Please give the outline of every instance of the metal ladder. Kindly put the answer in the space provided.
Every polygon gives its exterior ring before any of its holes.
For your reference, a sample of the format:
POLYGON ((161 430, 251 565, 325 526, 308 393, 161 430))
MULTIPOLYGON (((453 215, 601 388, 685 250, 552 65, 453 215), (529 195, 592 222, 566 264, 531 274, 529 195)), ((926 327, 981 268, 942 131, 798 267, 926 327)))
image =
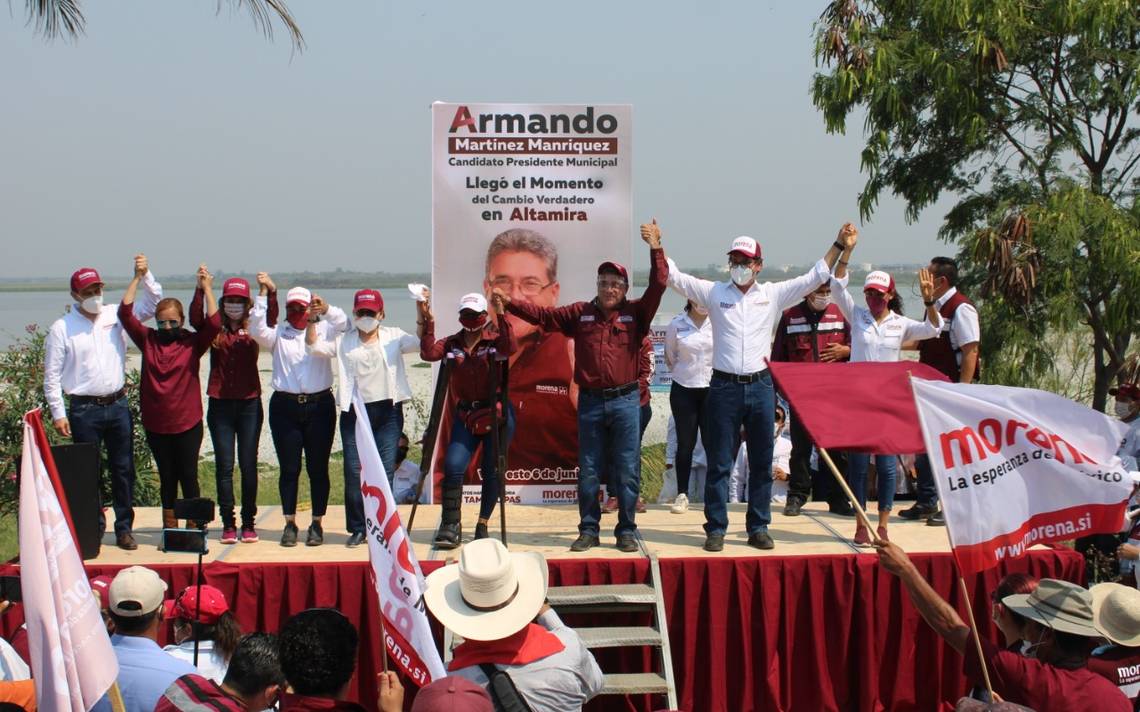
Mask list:
MULTIPOLYGON (((642 584, 571 586, 549 587, 546 599, 558 613, 583 614, 653 612, 652 626, 584 627, 574 629, 588 649, 623 647, 651 647, 656 649, 657 670, 638 673, 605 673, 602 695, 630 695, 649 694, 665 696, 669 709, 677 709, 677 700, 666 617, 661 590, 661 578, 657 555, 649 554, 651 582, 642 584)), ((445 628, 444 635, 444 664, 448 664, 452 657, 452 649, 463 640, 445 628)))

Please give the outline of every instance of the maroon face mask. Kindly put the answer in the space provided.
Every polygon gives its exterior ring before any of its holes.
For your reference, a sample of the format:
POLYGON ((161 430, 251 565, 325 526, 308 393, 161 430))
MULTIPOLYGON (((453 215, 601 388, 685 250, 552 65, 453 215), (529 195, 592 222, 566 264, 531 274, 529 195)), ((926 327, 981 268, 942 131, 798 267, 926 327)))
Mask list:
POLYGON ((866 304, 871 313, 878 318, 888 307, 888 301, 885 295, 865 295, 866 304))
POLYGON ((307 328, 308 319, 308 315, 307 311, 304 310, 300 311, 287 311, 286 319, 290 325, 299 330, 303 330, 307 328))
POLYGON ((474 315, 461 315, 459 318, 460 323, 467 331, 477 331, 483 329, 486 325, 488 320, 488 316, 486 312, 481 312, 474 315))

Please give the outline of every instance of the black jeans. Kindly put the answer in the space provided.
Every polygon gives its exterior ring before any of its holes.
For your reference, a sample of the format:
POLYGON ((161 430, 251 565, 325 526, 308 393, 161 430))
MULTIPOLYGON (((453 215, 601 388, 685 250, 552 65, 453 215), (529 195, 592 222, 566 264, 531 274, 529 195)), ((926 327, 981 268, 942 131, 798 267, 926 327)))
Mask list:
POLYGON ((195 498, 200 496, 197 468, 200 448, 203 437, 203 427, 200 420, 195 426, 181 433, 169 434, 146 431, 147 441, 152 453, 159 476, 161 505, 163 509, 172 509, 180 486, 182 491, 182 498, 195 498))
POLYGON ((233 477, 235 461, 235 443, 241 476, 241 526, 253 527, 257 511, 258 466, 258 445, 264 418, 264 413, 260 397, 246 399, 209 399, 206 422, 210 432, 214 453, 218 504, 223 527, 236 528, 234 506, 233 477))
POLYGON ((674 465, 677 481, 678 493, 688 493, 690 481, 693 453, 704 421, 705 405, 709 388, 689 388, 673 382, 670 392, 670 405, 675 425, 677 444, 674 465))
POLYGON ((269 408, 269 424, 280 467, 279 486, 283 514, 287 516, 295 515, 303 453, 306 471, 309 475, 313 517, 323 516, 327 508, 329 493, 329 462, 336 424, 336 406, 331 390, 318 394, 309 395, 303 403, 288 395, 276 392, 271 396, 269 408))
MULTIPOLYGON (((116 534, 130 533, 133 525, 133 494, 136 474, 133 456, 133 424, 126 396, 107 406, 100 406, 80 396, 70 398, 68 413, 74 443, 94 443, 99 450, 106 446, 106 462, 111 480, 112 503, 115 516, 114 529, 116 534)), ((105 528, 104 516, 100 508, 100 523, 105 528)))

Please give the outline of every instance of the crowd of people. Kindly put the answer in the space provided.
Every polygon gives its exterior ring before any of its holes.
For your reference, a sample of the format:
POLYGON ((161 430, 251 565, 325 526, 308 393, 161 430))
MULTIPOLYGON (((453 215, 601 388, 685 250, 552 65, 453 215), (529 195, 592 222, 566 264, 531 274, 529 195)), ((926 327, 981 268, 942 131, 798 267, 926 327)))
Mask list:
MULTIPOLYGON (((198 362, 210 352, 205 419, 213 445, 223 544, 257 541, 257 445, 264 418, 257 356, 265 349, 273 362, 268 420, 280 470, 278 484, 285 524, 279 544, 294 547, 302 536, 296 515, 302 465, 308 474, 312 506, 304 544, 322 545, 330 490, 329 462, 338 421, 344 451, 345 517, 349 548, 363 543, 365 531, 353 394, 360 394, 380 457, 392 483, 406 462, 403 407, 412 398, 404 355, 448 363, 450 396, 441 431, 441 520, 433 545, 444 550, 460 546, 464 477, 474 466, 483 485, 473 539, 484 539, 500 492, 499 473, 515 432, 527 419, 524 400, 501 397, 505 368, 535 331, 563 338, 573 357, 573 407, 577 423, 579 533, 570 550, 582 552, 599 544, 601 514, 616 511, 615 544, 620 551, 638 551, 636 516, 641 511, 640 442, 651 413, 648 388, 654 362, 649 331, 666 288, 684 295, 687 305, 666 328, 664 358, 671 372, 670 429, 673 445, 665 490, 670 511, 683 514, 693 500, 704 503, 706 551, 721 551, 728 523, 726 504, 745 501, 748 544, 763 550, 775 546, 768 532, 773 500, 796 517, 810 497, 827 500, 831 512, 853 514, 841 490, 812 475, 815 447, 792 407, 779 407, 767 360, 821 363, 898 361, 907 349, 954 381, 971 383, 980 372, 978 309, 957 289, 958 269, 952 258, 936 257, 919 274, 923 320, 906 317, 894 278, 883 270, 867 273, 860 303, 848 292, 848 266, 858 240, 858 229, 847 223, 808 274, 778 282, 761 282, 762 246, 749 236, 735 239, 728 250, 728 281, 715 282, 686 275, 665 254, 656 220, 639 229, 650 251, 649 285, 639 298, 629 297, 630 271, 612 260, 598 265, 595 298, 561 306, 541 301, 542 284, 488 276, 483 292, 467 293, 458 302, 459 332, 439 338, 428 288, 418 303, 416 335, 384 324, 384 297, 375 289, 357 291, 350 315, 303 287, 288 289, 281 320, 275 283, 267 273, 257 274, 257 295, 243 278, 227 279, 217 300, 210 271, 200 265, 188 316, 178 299, 165 298, 144 254, 135 257, 133 277, 118 307, 103 304, 103 281, 95 269, 81 268, 71 276, 72 309, 51 326, 46 343, 44 392, 58 433, 105 447, 119 547, 134 549, 132 421, 127 407, 124 374, 128 339, 142 352, 141 420, 159 475, 164 527, 175 527, 174 501, 199 495, 197 463, 204 432, 198 362), (234 462, 241 475, 240 523, 234 499, 234 462), (694 490, 692 473, 699 444, 703 478, 694 490)), ((914 457, 918 501, 897 516, 943 523, 926 454, 834 453, 860 507, 866 504, 871 463, 875 464, 878 525, 873 534, 859 521, 852 536, 856 546, 887 540, 900 457, 914 457)), ((542 236, 517 229, 496 237, 488 254, 488 269, 515 253, 542 265, 542 236)), ((1114 391, 1120 418, 1137 424, 1140 390, 1134 378, 1114 391)), ((401 475, 399 501, 411 501, 422 488, 409 469, 401 475)), ((1140 539, 1120 551, 1126 561, 1140 553, 1140 539)))

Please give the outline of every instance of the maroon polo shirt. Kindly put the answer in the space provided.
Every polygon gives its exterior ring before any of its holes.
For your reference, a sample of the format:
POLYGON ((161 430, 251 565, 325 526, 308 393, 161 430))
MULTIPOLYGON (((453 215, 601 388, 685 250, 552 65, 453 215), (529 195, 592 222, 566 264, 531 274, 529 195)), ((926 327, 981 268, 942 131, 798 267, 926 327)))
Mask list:
MULTIPOLYGON (((212 343, 210 351, 210 370, 206 392, 210 398, 245 400, 261 397, 261 380, 258 365, 259 347, 243 325, 233 329, 229 321, 225 319, 225 325, 212 343)), ((204 291, 196 289, 190 306, 189 321, 194 329, 201 330, 205 321, 204 308, 204 291)), ((279 312, 275 291, 268 294, 266 323, 271 329, 276 325, 279 312)), ((219 316, 221 316, 221 307, 219 303, 219 316)))
POLYGON ((499 356, 507 357, 514 353, 516 345, 508 319, 498 317, 497 329, 489 325, 484 331, 480 340, 469 350, 465 346, 465 332, 461 331, 444 339, 436 340, 434 334, 434 320, 426 321, 421 342, 421 358, 425 361, 440 361, 450 353, 456 356, 450 363, 449 389, 461 401, 486 401, 490 398, 491 370, 494 357, 490 350, 494 348, 499 356))
POLYGON ((668 272, 663 249, 651 249, 651 267, 648 286, 641 299, 625 300, 608 314, 604 314, 594 300, 560 307, 540 307, 514 299, 507 307, 511 313, 548 331, 558 331, 575 339, 575 365, 574 380, 582 388, 595 389, 622 386, 637 381, 642 341, 648 333, 664 292, 668 272))
POLYGON ((289 693, 282 693, 280 700, 280 712, 367 712, 366 708, 354 702, 345 700, 339 700, 323 697, 313 697, 289 693))
POLYGON ((194 332, 184 331, 180 338, 170 343, 163 343, 158 339, 156 330, 145 326, 134 316, 132 304, 122 303, 119 307, 118 317, 125 330, 142 353, 140 400, 141 417, 144 428, 151 432, 163 434, 179 434, 191 429, 202 421, 202 406, 199 373, 201 359, 220 329, 220 312, 206 319, 201 330, 194 332))
MULTIPOLYGON (((1037 712, 1074 712, 1078 710, 1094 710, 1098 712, 1131 712, 1132 704, 1115 685, 1086 667, 1073 670, 1061 668, 999 648, 988 640, 982 640, 982 646, 993 689, 1004 700, 1029 707, 1037 712)), ((971 681, 981 683, 983 677, 973 636, 969 635, 965 644, 964 672, 971 681)))
POLYGON ((820 354, 831 344, 849 345, 850 341, 850 327, 836 304, 829 304, 821 313, 810 308, 806 300, 784 312, 777 327, 771 355, 771 361, 794 362, 818 362, 820 354))
POLYGON ((1140 647, 1128 647, 1113 645, 1100 651, 1089 658, 1088 669, 1105 678, 1118 687, 1126 697, 1130 698, 1133 702, 1134 707, 1140 709, 1140 647))

